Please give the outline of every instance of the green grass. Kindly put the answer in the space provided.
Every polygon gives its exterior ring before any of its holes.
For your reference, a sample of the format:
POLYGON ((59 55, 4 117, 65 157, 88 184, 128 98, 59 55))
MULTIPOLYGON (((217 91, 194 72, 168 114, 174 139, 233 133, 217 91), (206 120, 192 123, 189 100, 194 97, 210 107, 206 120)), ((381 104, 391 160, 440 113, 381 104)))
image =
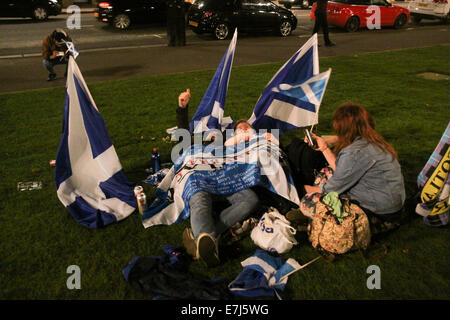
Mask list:
MULTIPOLYGON (((137 212, 118 224, 98 230, 91 230, 77 224, 57 198, 50 161, 55 157, 61 133, 65 88, 49 89, 0 95, 0 175, 0 299, 141 299, 150 298, 134 291, 123 279, 122 270, 133 256, 161 255, 163 244, 182 245, 181 234, 188 222, 144 229, 137 212), (78 265, 81 269, 82 290, 67 290, 68 265, 78 265), (16 186, 18 181, 41 181, 47 185, 40 191, 18 192, 16 186)), ((408 199, 407 207, 412 217, 400 229, 380 241, 389 248, 385 257, 370 260, 358 252, 350 253, 330 263, 321 260, 291 276, 282 297, 288 299, 450 299, 449 263, 449 228, 428 228, 414 213, 417 176, 433 151, 449 121, 449 81, 422 80, 414 75, 420 72, 431 71, 450 74, 449 45, 427 48, 320 59, 321 71, 333 68, 326 94, 321 107, 318 129, 320 134, 331 134, 331 115, 338 105, 346 101, 358 102, 375 115, 377 130, 397 149, 405 178, 408 199), (367 290, 367 267, 373 263, 381 267, 381 290, 367 290)), ((129 181, 138 182, 145 178, 153 147, 159 147, 163 162, 169 161, 172 144, 163 142, 165 129, 175 125, 175 107, 179 92, 189 87, 192 94, 190 114, 194 113, 215 70, 202 71, 91 84, 89 87, 103 118, 129 181)), ((255 103, 266 84, 283 63, 233 68, 227 96, 226 113, 236 120, 249 117, 255 103)), ((221 266, 209 270, 199 262, 193 262, 190 270, 211 277, 224 277, 232 281, 241 271, 240 262, 255 253, 255 246, 248 237, 240 243, 240 253, 228 257, 221 266)), ((318 255, 300 234, 300 244, 282 258, 293 257, 303 264, 318 255)), ((297 130, 283 137, 284 142, 301 133, 297 130)), ((151 194, 149 186, 144 187, 151 194)))

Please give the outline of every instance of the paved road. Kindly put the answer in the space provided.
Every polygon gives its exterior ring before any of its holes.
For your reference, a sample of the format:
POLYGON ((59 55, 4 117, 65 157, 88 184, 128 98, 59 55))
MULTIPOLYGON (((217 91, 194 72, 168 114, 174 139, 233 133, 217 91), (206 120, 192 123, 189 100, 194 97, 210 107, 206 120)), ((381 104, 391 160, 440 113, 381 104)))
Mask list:
MULTIPOLYGON (((95 20, 92 13, 82 15, 82 29, 70 32, 80 51, 80 55, 77 61, 87 82, 101 81, 159 74, 216 68, 229 42, 213 40, 209 35, 198 36, 189 31, 187 33, 187 46, 174 48, 166 46, 165 27, 161 25, 148 25, 138 26, 126 31, 117 31, 95 20)), ((65 85, 64 79, 60 78, 52 82, 46 82, 46 72, 42 66, 40 55, 42 38, 56 27, 66 27, 66 15, 59 15, 44 23, 36 23, 28 19, 0 19, 0 92, 7 92, 61 86, 65 85)), ((361 30, 355 33, 348 33, 336 28, 331 28, 331 39, 338 44, 332 48, 323 47, 319 49, 321 57, 335 55, 351 54, 436 45, 450 43, 450 27, 436 22, 426 22, 419 26, 409 25, 399 30, 388 28, 381 30, 361 30)), ((239 36, 234 62, 234 66, 286 61, 309 37, 312 30, 312 22, 309 18, 309 10, 294 10, 299 22, 299 26, 290 37, 284 38, 268 35, 243 34, 239 36)), ((55 70, 60 75, 64 72, 61 66, 55 70)))

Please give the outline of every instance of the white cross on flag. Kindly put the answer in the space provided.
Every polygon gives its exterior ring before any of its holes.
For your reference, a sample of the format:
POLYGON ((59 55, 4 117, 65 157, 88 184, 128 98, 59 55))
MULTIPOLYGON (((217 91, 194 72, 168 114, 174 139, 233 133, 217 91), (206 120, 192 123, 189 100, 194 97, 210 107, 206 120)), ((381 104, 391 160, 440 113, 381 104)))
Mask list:
POLYGON ((137 205, 134 196, 133 185, 128 181, 123 171, 118 157, 108 134, 104 121, 99 112, 76 63, 73 57, 69 57, 69 61, 64 116, 63 130, 56 158, 55 181, 58 197, 79 224, 92 228, 99 228, 123 219, 129 216, 135 209, 137 205))

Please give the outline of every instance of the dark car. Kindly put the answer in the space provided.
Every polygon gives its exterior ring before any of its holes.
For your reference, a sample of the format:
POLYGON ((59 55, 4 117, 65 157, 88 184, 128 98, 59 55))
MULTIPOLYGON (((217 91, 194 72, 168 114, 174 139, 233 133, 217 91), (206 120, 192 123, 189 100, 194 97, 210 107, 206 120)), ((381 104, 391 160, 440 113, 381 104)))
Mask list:
POLYGON ((165 21, 166 17, 166 9, 165 0, 112 0, 108 1, 102 1, 97 4, 98 11, 95 13, 98 20, 112 24, 116 29, 126 29, 133 23, 148 23, 165 21))
MULTIPOLYGON (((167 18, 166 0, 110 0, 108 1, 102 1, 97 4, 97 11, 95 14, 98 20, 112 24, 116 29, 127 29, 131 24, 140 23, 144 23, 165 22, 167 18)), ((184 2, 186 10, 190 7, 192 0, 188 0, 184 2)))
POLYGON ((38 21, 47 20, 49 16, 56 15, 60 14, 62 9, 62 0, 0 0, 0 17, 21 17, 25 18, 30 17, 38 21))
POLYGON ((282 36, 288 36, 297 26, 297 19, 291 11, 276 5, 270 1, 264 0, 196 0, 192 5, 188 12, 188 25, 196 34, 208 33, 212 33, 215 38, 220 40, 227 39, 231 34, 233 29, 237 27, 239 32, 260 31, 275 31, 282 36))
POLYGON ((313 5, 313 3, 317 0, 280 0, 278 1, 280 5, 284 5, 287 9, 291 9, 293 7, 291 6, 297 5, 304 9, 306 9, 313 5))

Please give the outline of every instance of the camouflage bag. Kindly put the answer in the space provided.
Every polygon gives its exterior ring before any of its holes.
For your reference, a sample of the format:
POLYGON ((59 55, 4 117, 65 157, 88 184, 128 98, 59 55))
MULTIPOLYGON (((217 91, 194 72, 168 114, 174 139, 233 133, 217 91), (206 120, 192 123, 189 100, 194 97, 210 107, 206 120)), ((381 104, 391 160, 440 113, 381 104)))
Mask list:
POLYGON ((355 204, 350 202, 349 199, 341 196, 340 199, 345 209, 349 214, 345 217, 341 223, 332 212, 332 207, 325 204, 320 200, 315 207, 315 213, 312 221, 308 226, 308 230, 309 240, 314 248, 321 249, 333 254, 343 254, 352 250, 367 249, 371 240, 371 235, 368 217, 361 208, 355 204))

